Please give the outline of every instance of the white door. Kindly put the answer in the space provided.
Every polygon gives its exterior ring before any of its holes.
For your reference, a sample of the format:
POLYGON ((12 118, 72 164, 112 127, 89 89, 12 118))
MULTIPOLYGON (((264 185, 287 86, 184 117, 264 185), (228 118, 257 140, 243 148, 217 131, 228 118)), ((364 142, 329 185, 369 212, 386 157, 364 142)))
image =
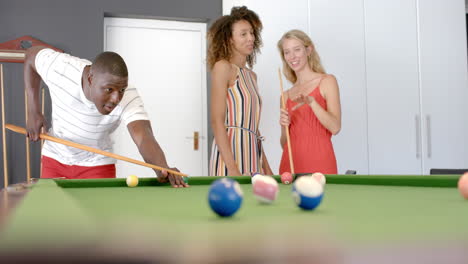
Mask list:
POLYGON ((468 112, 466 108, 466 101, 468 97, 467 63, 465 11, 464 0, 449 1, 439 0, 425 0, 419 2, 419 13, 420 55, 421 73, 423 122, 422 129, 423 162, 424 167, 423 174, 429 174, 431 168, 448 168, 456 169, 468 168, 468 112))
POLYGON ((420 91, 418 76, 419 71, 418 64, 417 14, 416 0, 400 0, 396 1, 376 0, 364 0, 366 61, 368 122, 369 174, 421 174, 422 168, 421 138, 420 91))
MULTIPOLYGON (((206 49, 206 23, 201 23, 146 19, 104 18, 104 50, 117 52, 123 57, 127 64, 129 72, 129 83, 136 86, 151 120, 154 135, 165 153, 169 166, 175 166, 184 173, 195 176, 207 175, 208 161, 207 142, 206 49), (195 147, 194 136, 198 132, 198 148, 195 147)), ((115 153, 143 161, 126 127, 122 124, 113 135, 115 153)), ((117 161, 117 177, 125 177, 130 174, 134 174, 140 177, 151 177, 155 175, 151 169, 125 162, 117 161)))

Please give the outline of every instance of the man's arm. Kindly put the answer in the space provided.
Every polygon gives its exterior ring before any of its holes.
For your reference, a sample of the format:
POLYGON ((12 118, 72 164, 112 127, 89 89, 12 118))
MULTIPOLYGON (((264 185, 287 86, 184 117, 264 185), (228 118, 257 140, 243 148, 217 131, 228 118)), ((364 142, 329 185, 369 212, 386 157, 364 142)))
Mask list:
POLYGON ((28 106, 27 121, 27 136, 33 141, 37 141, 42 128, 45 124, 45 119, 41 112, 39 101, 40 93, 40 84, 41 78, 36 69, 35 62, 36 56, 39 51, 45 48, 41 46, 35 46, 37 47, 32 47, 26 50, 26 54, 24 64, 24 85, 28 98, 27 102, 28 106))
MULTIPOLYGON (((140 153, 145 161, 145 162, 166 168, 170 168, 169 167, 166 160, 165 155, 160 146, 156 140, 153 134, 151 126, 150 121, 146 120, 137 120, 132 122, 127 125, 128 130, 134 142, 138 148, 140 153)), ((169 181, 173 187, 187 187, 182 177, 168 173, 167 171, 161 172, 155 169, 155 171, 158 176, 158 180, 162 182, 169 181)), ((178 171, 175 167, 170 169, 178 171)))

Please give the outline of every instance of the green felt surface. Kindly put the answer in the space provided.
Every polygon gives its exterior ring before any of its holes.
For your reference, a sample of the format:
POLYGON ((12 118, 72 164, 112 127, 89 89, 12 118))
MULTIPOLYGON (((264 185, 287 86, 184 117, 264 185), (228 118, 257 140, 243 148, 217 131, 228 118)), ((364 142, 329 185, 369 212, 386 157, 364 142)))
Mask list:
POLYGON ((458 176, 390 176, 328 175, 323 203, 315 211, 303 211, 295 205, 291 196, 291 185, 280 185, 280 192, 277 200, 271 205, 260 205, 253 195, 249 177, 235 177, 241 184, 245 196, 241 208, 232 218, 220 218, 210 210, 207 200, 209 184, 218 178, 210 177, 193 177, 189 179, 190 188, 173 188, 154 179, 140 179, 139 187, 129 188, 125 186, 125 179, 87 180, 40 180, 17 209, 3 235, 9 243, 38 240, 45 236, 48 241, 83 241, 127 234, 136 234, 149 237, 156 235, 178 241, 192 237, 247 240, 253 235, 263 237, 284 237, 290 234, 312 237, 330 237, 346 241, 423 240, 427 239, 464 240, 468 237, 468 201, 463 199, 455 188, 458 176))

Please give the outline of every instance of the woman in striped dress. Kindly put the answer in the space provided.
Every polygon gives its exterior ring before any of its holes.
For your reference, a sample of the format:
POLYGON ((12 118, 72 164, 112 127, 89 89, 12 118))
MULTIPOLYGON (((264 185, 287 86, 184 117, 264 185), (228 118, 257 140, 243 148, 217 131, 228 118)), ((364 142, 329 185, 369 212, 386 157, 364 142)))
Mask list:
POLYGON ((260 121, 261 99, 258 92, 256 75, 251 69, 255 61, 255 56, 261 45, 260 32, 262 28, 262 23, 254 12, 244 7, 234 7, 229 15, 221 17, 213 24, 208 33, 209 46, 208 53, 208 61, 211 71, 211 122, 214 134, 210 164, 210 176, 228 176, 251 175, 254 173, 273 174, 261 146, 261 138, 258 126, 260 121))

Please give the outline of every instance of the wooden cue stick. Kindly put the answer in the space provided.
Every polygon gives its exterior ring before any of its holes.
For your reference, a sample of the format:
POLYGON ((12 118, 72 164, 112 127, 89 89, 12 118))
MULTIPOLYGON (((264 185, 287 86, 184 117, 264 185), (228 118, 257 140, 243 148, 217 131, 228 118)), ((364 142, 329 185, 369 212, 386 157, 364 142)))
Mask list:
MULTIPOLYGON (((30 147, 29 140, 26 136, 25 140, 26 148, 26 172, 27 178, 26 182, 29 183, 31 178, 30 163, 30 147)), ((24 96, 25 100, 25 124, 27 124, 28 120, 28 98, 26 90, 26 88, 24 92, 25 98, 24 96)))
MULTIPOLYGON (((290 140, 289 127, 287 126, 285 126, 286 131, 286 135, 288 150, 290 165, 291 170, 291 174, 295 174, 294 170, 294 166, 292 156, 291 144, 290 140)), ((286 109, 286 107, 283 94, 283 84, 281 71, 278 67, 278 72, 279 76, 281 93, 281 98, 282 108, 285 109, 286 109)))
MULTIPOLYGON (((182 177, 187 177, 187 175, 176 171, 154 165, 137 160, 122 156, 109 152, 87 146, 66 140, 58 138, 42 133, 38 136, 42 139, 51 141, 69 146, 83 150, 95 153, 109 157, 128 162, 136 164, 154 169, 161 170, 159 171, 165 170, 175 175, 184 176, 182 177)), ((27 131, 24 128, 10 124, 5 125, 6 128, 15 132, 27 135, 27 131)))
POLYGON ((4 175, 4 188, 8 187, 8 173, 7 154, 6 139, 5 118, 5 108, 4 91, 4 87, 3 68, 3 64, 0 64, 0 77, 1 97, 1 102, 2 108, 1 112, 2 116, 2 133, 3 151, 3 155, 4 175))
POLYGON ((8 214, 7 213, 8 207, 8 195, 6 187, 5 188, 3 191, 1 191, 3 197, 0 201, 2 203, 2 207, 0 209, 0 213, 4 215, 8 214))
MULTIPOLYGON (((41 103, 41 112, 43 116, 45 112, 45 90, 43 86, 41 89, 42 94, 41 103)), ((45 139, 41 139, 41 151, 43 146, 44 140, 45 139)))
MULTIPOLYGON (((44 87, 41 87, 41 92, 42 96, 41 101, 41 112, 44 117, 45 109, 45 91, 44 87)), ((42 178, 42 162, 40 162, 40 178, 42 178)), ((41 154, 42 154, 42 150, 44 142, 44 139, 41 139, 41 154)), ((41 156, 42 159, 42 155, 41 156)))

